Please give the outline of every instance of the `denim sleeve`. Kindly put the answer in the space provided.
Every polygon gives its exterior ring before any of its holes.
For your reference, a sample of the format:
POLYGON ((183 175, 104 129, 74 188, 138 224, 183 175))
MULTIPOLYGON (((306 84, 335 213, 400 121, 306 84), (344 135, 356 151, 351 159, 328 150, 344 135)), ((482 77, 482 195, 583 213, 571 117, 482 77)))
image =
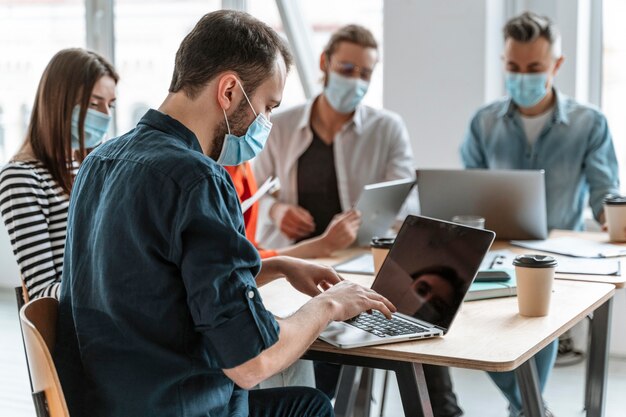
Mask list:
POLYGON ((479 116, 477 113, 472 119, 460 148, 460 153, 463 164, 465 168, 484 169, 488 168, 481 139, 482 133, 479 124, 479 116))
POLYGON ((590 191, 589 201, 595 218, 598 219, 603 210, 603 199, 606 194, 619 194, 618 164, 611 136, 606 119, 601 113, 597 113, 592 131, 588 142, 588 146, 585 155, 584 170, 590 191))
POLYGON ((182 276, 187 293, 187 302, 196 330, 202 334, 207 353, 223 369, 235 367, 255 357, 278 341, 279 327, 274 318, 265 308, 256 287, 255 276, 260 268, 260 259, 257 251, 245 236, 243 220, 236 193, 231 181, 225 178, 210 176, 182 195, 177 221, 176 236, 172 237, 176 253, 173 259, 179 259, 182 276))

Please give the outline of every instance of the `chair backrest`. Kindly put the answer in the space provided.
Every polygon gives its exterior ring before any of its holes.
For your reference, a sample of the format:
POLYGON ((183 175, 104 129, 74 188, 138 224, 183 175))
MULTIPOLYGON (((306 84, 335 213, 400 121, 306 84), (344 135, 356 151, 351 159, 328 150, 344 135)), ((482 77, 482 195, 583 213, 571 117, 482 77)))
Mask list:
POLYGON ((45 414, 51 417, 70 417, 63 393, 52 357, 51 353, 54 348, 56 333, 56 324, 58 312, 58 301, 52 297, 43 297, 30 301, 20 309, 20 320, 26 348, 28 364, 33 387, 33 396, 38 417, 45 414), (45 398, 47 413, 42 414, 41 405, 42 396, 45 398))
MULTIPOLYGON (((29 301, 26 299, 23 281, 22 282, 22 286, 14 287, 16 298, 17 307, 18 313, 18 318, 22 307, 29 301)), ((24 336, 21 324, 20 327, 24 351, 26 359, 27 359, 26 348, 24 340, 24 336)), ((30 374, 30 369, 28 363, 28 359, 26 363, 27 366, 30 385, 32 392, 33 388, 32 381, 30 374)))

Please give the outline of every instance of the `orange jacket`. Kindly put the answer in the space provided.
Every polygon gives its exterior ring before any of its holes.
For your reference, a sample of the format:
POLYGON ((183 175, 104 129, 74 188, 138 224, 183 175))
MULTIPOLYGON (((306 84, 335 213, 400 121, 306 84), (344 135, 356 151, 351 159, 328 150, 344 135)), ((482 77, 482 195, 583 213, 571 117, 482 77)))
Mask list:
MULTIPOLYGON (((258 187, 252 170, 248 161, 243 164, 238 166, 226 166, 224 167, 231 177, 240 200, 243 201, 249 198, 256 193, 258 187)), ((279 255, 275 250, 267 250, 259 248, 255 238, 258 218, 258 202, 255 202, 244 214, 245 229, 247 238, 257 249, 262 259, 279 255)))

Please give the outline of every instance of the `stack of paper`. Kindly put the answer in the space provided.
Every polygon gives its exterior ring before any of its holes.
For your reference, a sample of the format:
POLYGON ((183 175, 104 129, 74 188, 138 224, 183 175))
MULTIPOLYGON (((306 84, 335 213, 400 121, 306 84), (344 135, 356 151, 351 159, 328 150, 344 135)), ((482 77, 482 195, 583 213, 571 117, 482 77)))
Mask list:
POLYGON ((510 241, 513 245, 540 251, 584 258, 602 258, 626 256, 626 246, 622 246, 605 243, 601 243, 573 237, 561 237, 543 240, 510 241))
MULTIPOLYGON (((572 274, 599 275, 621 275, 621 261, 616 259, 594 258, 585 258, 555 255, 557 262, 556 273, 572 274)), ((481 264, 480 270, 508 268, 512 267, 513 260, 517 254, 509 250, 497 250, 488 252, 481 264)))

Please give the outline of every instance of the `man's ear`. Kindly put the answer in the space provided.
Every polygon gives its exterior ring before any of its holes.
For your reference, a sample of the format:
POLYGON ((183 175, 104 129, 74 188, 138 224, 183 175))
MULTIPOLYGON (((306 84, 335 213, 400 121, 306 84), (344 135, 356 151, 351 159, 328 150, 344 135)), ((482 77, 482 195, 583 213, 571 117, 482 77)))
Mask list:
POLYGON ((231 72, 226 72, 219 76, 217 83, 217 98, 218 104, 224 111, 228 111, 233 105, 241 99, 238 86, 237 85, 239 81, 235 74, 231 72))
POLYGON ((556 76, 560 68, 564 61, 564 56, 561 56, 556 60, 553 71, 552 72, 553 77, 556 76))
POLYGON ((320 62, 319 67, 323 74, 322 81, 323 84, 326 85, 328 72, 329 72, 329 67, 330 63, 328 55, 324 52, 322 52, 320 56, 320 62))
POLYGON ((324 52, 322 52, 320 56, 320 70, 325 73, 326 73, 327 67, 329 63, 328 60, 327 54, 324 52))

